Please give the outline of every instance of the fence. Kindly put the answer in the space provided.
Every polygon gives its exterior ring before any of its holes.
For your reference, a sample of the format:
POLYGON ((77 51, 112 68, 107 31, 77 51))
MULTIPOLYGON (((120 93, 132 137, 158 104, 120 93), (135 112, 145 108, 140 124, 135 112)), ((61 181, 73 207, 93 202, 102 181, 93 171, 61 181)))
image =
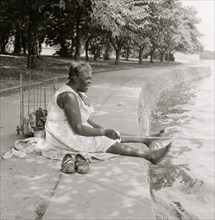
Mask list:
POLYGON ((55 77, 52 79, 44 80, 40 82, 36 82, 36 83, 31 82, 25 85, 23 85, 23 77, 21 73, 20 75, 20 87, 19 85, 20 93, 20 123, 17 127, 17 134, 21 133, 20 132, 21 130, 22 134, 26 133, 24 125, 25 125, 26 121, 25 119, 36 112, 36 110, 40 108, 45 110, 47 109, 48 101, 51 97, 53 93, 57 90, 58 86, 58 79, 59 78, 55 77))

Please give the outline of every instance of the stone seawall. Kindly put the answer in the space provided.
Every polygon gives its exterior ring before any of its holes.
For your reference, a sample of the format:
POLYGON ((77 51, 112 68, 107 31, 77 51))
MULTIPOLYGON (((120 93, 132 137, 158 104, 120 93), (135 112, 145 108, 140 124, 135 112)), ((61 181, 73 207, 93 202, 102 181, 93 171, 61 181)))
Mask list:
POLYGON ((149 135, 150 131, 150 122, 151 114, 157 103, 162 93, 163 92, 167 89, 169 89, 175 85, 182 82, 186 81, 199 80, 203 78, 207 77, 211 74, 211 70, 210 67, 206 66, 188 66, 177 69, 165 70, 161 72, 157 73, 152 77, 144 81, 141 92, 139 98, 138 113, 139 133, 142 135, 149 135))

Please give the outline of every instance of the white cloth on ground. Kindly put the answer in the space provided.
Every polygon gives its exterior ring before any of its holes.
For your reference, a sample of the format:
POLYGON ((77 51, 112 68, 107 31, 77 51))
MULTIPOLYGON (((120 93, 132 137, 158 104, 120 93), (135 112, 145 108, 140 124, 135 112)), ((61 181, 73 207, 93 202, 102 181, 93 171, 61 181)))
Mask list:
POLYGON ((15 141, 14 147, 3 155, 3 159, 9 159, 14 157, 19 158, 25 158, 30 154, 39 154, 49 159, 62 160, 65 154, 69 153, 72 155, 74 155, 78 153, 82 154, 83 156, 91 162, 98 162, 98 161, 110 159, 115 157, 119 155, 117 155, 109 153, 101 153, 103 152, 97 153, 77 152, 65 150, 59 150, 54 148, 42 138, 34 137, 30 137, 32 138, 27 138, 15 141))

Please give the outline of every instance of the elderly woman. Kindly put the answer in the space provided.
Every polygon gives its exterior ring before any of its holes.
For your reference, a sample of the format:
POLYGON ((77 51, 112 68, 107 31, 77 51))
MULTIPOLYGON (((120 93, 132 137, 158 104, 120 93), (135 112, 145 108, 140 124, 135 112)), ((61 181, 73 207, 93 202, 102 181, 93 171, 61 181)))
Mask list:
MULTIPOLYGON (((73 62, 70 67, 69 72, 69 82, 61 87, 53 96, 49 104, 48 111, 48 115, 46 125, 46 141, 50 144, 58 149, 68 150, 78 152, 106 152, 130 156, 141 157, 149 161, 154 164, 158 163, 165 155, 170 147, 170 144, 158 150, 150 151, 138 150, 131 146, 124 144, 127 142, 143 143, 148 145, 150 142, 147 138, 132 136, 120 136, 120 133, 113 129, 109 129, 103 128, 92 121, 90 118, 91 113, 93 113, 93 108, 88 97, 85 94, 91 85, 92 75, 92 70, 89 64, 81 62, 73 62)), ((159 136, 162 132, 154 136, 159 136)))

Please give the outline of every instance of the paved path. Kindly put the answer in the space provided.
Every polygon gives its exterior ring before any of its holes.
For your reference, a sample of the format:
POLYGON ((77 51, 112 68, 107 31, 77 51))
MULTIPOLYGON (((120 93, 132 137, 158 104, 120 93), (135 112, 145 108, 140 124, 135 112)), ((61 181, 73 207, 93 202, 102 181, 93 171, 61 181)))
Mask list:
MULTIPOLYGON (((147 178, 147 162, 139 158, 126 157, 120 156, 117 158, 91 165, 91 169, 88 175, 67 175, 60 172, 60 162, 51 160, 44 159, 39 155, 31 155, 24 159, 12 159, 5 161, 1 160, 1 219, 58 219, 154 219, 154 215, 152 207, 147 178)), ((141 88, 145 81, 151 77, 156 77, 161 70, 169 69, 172 67, 164 68, 158 68, 151 68, 130 70, 116 71, 94 75, 93 80, 93 85, 88 94, 89 95, 96 110, 94 117, 95 121, 105 127, 114 128, 122 132, 138 134, 138 124, 137 109, 141 88)), ((15 94, 5 97, 1 97, 1 123, 0 127, 1 135, 1 154, 9 149, 17 138, 16 131, 16 127, 19 123, 19 94, 15 94)))
MULTIPOLYGON (((43 218, 44 219, 154 219, 154 215, 152 207, 147 177, 147 165, 143 159, 119 156, 119 157, 108 161, 92 164, 89 174, 85 175, 76 174, 70 176, 63 174, 62 178, 43 218)), ((140 93, 144 78, 150 73, 143 75, 141 69, 133 71, 117 71, 109 73, 96 75, 93 84, 92 88, 89 94, 97 111, 94 117, 95 121, 106 127, 112 127, 120 131, 128 133, 137 134, 138 130, 137 110, 140 93)))
MULTIPOLYGON (((34 219, 43 215, 51 196, 52 196, 59 181, 61 187, 69 188, 70 181, 77 185, 80 180, 86 183, 75 189, 84 193, 75 196, 81 197, 80 202, 94 204, 96 207, 89 209, 85 216, 82 212, 84 204, 76 203, 72 203, 75 211, 73 213, 75 217, 81 216, 98 217, 98 219, 107 217, 108 212, 113 217, 131 217, 135 211, 137 216, 142 217, 147 213, 139 211, 143 209, 142 203, 150 204, 149 191, 146 179, 146 165, 138 159, 120 157, 120 159, 98 163, 91 166, 91 171, 88 176, 81 176, 77 174, 73 176, 64 176, 59 172, 60 162, 48 160, 40 157, 39 155, 33 155, 23 159, 13 159, 6 161, 1 160, 1 215, 2 219, 13 219, 17 218, 24 219, 34 219), (89 187, 88 192, 98 191, 93 198, 83 192, 87 185, 89 187), (101 178, 100 183, 96 182, 97 178, 106 171, 104 180, 101 178), (133 175, 137 177, 137 173, 143 173, 143 175, 138 175, 139 180, 135 183, 135 178, 131 178, 133 175), (133 189, 129 189, 129 184, 133 184, 133 189), (99 200, 104 201, 104 204, 98 204, 99 200), (147 195, 147 200, 142 199, 147 195), (89 196, 87 201, 84 196, 89 196), (133 210, 134 203, 136 208, 133 210), (103 194, 99 192, 104 190, 103 194), (75 178, 75 182, 71 181, 75 178), (98 198, 105 196, 104 198, 98 198), (119 203, 121 204, 119 209, 119 203)), ((144 81, 136 80, 142 74, 142 70, 129 70, 117 71, 109 73, 95 74, 93 80, 93 85, 89 92, 90 97, 96 110, 95 120, 106 127, 112 127, 121 131, 135 133, 138 131, 136 114, 138 98, 142 82, 144 81)), ((1 154, 10 149, 14 142, 18 137, 16 134, 16 127, 19 123, 19 94, 14 94, 10 96, 1 97, 1 154)), ((69 218, 71 213, 69 213, 68 217, 64 216, 64 218, 69 218)), ((63 213, 67 213, 63 207, 63 213)), ((44 218, 48 216, 47 211, 44 218)), ((144 72, 149 72, 145 68, 144 72)), ((57 191, 61 188, 57 186, 57 191)))

